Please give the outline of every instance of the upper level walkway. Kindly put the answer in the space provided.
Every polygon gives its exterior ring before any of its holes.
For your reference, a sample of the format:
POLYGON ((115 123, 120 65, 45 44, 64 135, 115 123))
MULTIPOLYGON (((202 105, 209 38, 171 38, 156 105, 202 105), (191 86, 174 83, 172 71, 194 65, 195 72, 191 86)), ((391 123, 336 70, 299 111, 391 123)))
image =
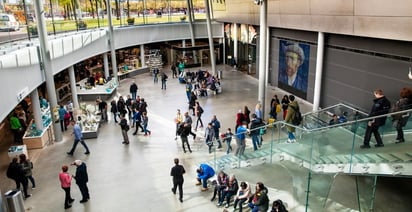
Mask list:
MULTIPOLYGON (((31 42, 25 41, 16 42, 14 46, 8 44, 4 47, 0 47, 0 90, 6 90, 9 92, 3 92, 0 99, 8 99, 0 104, 0 120, 3 120, 9 113, 19 102, 16 95, 24 91, 28 94, 35 89, 45 81, 44 72, 39 62, 40 56, 39 42, 35 40, 31 42)), ((54 75, 74 65, 91 57, 105 53, 110 52, 109 38, 107 29, 98 29, 94 30, 89 30, 73 33, 61 34, 57 36, 49 36, 49 46, 51 61, 51 70, 54 75)), ((154 43, 159 42, 186 40, 191 39, 189 27, 189 23, 185 22, 181 23, 159 24, 114 28, 114 48, 117 49, 154 43)), ((193 22, 193 30, 195 35, 195 39, 203 39, 208 38, 206 22, 193 22)), ((214 22, 212 25, 212 30, 213 38, 224 38, 223 24, 214 22)))

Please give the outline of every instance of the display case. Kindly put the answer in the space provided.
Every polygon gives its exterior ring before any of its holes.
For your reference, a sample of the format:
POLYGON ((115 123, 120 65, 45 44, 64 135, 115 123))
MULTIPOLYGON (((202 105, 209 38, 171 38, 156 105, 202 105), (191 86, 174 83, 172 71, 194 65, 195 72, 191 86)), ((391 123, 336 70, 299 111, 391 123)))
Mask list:
POLYGON ((101 116, 97 109, 96 105, 87 104, 85 103, 81 103, 80 105, 80 109, 78 112, 77 117, 80 117, 80 121, 78 121, 78 122, 82 129, 83 138, 85 139, 92 138, 97 138, 98 136, 99 127, 100 123, 101 116))
POLYGON ((27 147, 29 149, 37 149, 42 148, 46 145, 53 140, 52 123, 50 107, 49 103, 45 104, 41 102, 41 116, 42 120, 43 130, 39 130, 36 125, 34 121, 35 120, 31 120, 23 137, 23 142, 27 147))
POLYGON ((17 157, 21 154, 25 154, 27 158, 29 158, 28 155, 27 149, 26 145, 19 145, 17 146, 11 146, 8 150, 8 155, 10 159, 11 160, 16 157, 17 157))

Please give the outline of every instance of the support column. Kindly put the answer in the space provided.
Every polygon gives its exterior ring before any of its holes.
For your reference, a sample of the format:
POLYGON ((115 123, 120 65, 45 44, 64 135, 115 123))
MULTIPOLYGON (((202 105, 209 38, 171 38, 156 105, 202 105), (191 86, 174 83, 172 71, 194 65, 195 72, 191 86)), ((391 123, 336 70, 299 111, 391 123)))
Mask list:
POLYGON ((108 18, 108 22, 109 28, 108 26, 109 36, 109 41, 111 56, 112 67, 113 77, 113 81, 116 85, 120 85, 120 83, 118 80, 118 73, 116 57, 114 40, 113 33, 113 26, 112 21, 111 6, 110 1, 106 1, 106 5, 108 18))
MULTIPOLYGON (((182 46, 183 48, 186 47, 186 40, 182 40, 182 46)), ((184 49, 182 53, 182 57, 183 59, 186 55, 186 51, 184 49)))
POLYGON ((35 7, 35 12, 37 19, 37 27, 39 35, 41 57, 42 59, 41 63, 43 64, 43 70, 45 74, 45 78, 47 90, 48 98, 50 105, 50 109, 52 113, 52 122, 54 125, 53 129, 56 141, 62 141, 62 134, 58 117, 53 116, 53 109, 58 108, 56 91, 53 72, 51 65, 51 60, 49 44, 48 45, 47 38, 46 23, 45 21, 42 1, 34 1, 35 7))
MULTIPOLYGON (((192 46, 193 48, 196 44, 195 43, 195 37, 193 27, 193 20, 194 16, 192 10, 193 12, 192 7, 193 9, 191 2, 193 1, 191 0, 187 0, 188 10, 189 24, 189 28, 191 35, 191 40, 192 46)), ((194 63, 198 63, 198 58, 196 56, 196 50, 194 50, 192 51, 194 62, 194 63)))
POLYGON ((261 103, 262 107, 262 119, 264 119, 265 113, 266 115, 265 109, 266 85, 266 55, 267 27, 267 0, 263 0, 261 1, 260 10, 260 29, 259 50, 259 78, 258 101, 261 103))
POLYGON ((233 50, 234 48, 233 58, 236 62, 237 65, 238 61, 238 25, 235 23, 233 23, 234 27, 234 39, 233 50))
POLYGON ((317 50, 316 69, 315 78, 314 95, 313 106, 312 110, 316 112, 319 108, 320 102, 321 86, 322 78, 323 66, 324 46, 324 33, 322 32, 318 32, 318 41, 317 50))
POLYGON ((103 53, 103 63, 104 69, 105 79, 108 79, 110 76, 109 69, 108 54, 109 53, 103 53))
POLYGON ((68 70, 69 74, 70 85, 72 97, 73 106, 78 109, 79 107, 79 105, 77 93, 76 82, 75 77, 74 66, 70 66, 68 70))
POLYGON ((210 11, 210 1, 206 0, 205 1, 205 9, 207 25, 208 38, 209 42, 210 59, 212 70, 212 75, 216 75, 216 64, 215 59, 216 61, 214 49, 213 36, 211 24, 210 11))
POLYGON ((143 43, 141 46, 140 44, 140 53, 141 65, 142 67, 146 67, 145 56, 144 47, 143 43))
MULTIPOLYGON (((33 112, 34 119, 35 125, 36 123, 36 128, 39 130, 43 130, 43 123, 41 115, 42 112, 41 111, 39 97, 37 89, 34 89, 30 95, 31 100, 32 104, 31 104, 33 112)), ((32 126, 28 126, 29 129, 32 126)))
POLYGON ((221 58, 223 58, 223 64, 225 64, 226 66, 227 62, 226 59, 227 61, 226 48, 226 39, 224 38, 221 39, 223 44, 222 47, 223 45, 223 54, 221 58))

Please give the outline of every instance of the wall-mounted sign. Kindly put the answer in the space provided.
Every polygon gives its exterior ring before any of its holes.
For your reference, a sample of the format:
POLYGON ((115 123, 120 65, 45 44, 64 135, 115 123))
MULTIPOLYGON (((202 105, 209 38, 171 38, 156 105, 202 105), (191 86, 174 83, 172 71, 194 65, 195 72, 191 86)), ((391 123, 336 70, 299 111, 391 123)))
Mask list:
POLYGON ((28 95, 29 91, 28 87, 25 87, 24 89, 20 91, 17 95, 17 98, 19 102, 21 101, 28 95))

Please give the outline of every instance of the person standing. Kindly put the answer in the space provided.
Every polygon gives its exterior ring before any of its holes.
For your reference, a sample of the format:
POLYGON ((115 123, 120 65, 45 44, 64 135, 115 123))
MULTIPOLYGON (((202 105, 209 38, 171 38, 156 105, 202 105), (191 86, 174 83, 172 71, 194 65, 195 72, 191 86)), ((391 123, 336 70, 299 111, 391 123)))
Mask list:
MULTIPOLYGON (((405 87, 401 89, 400 95, 400 99, 396 102, 394 107, 392 111, 395 112, 411 109, 412 107, 412 89, 410 88, 405 87)), ((408 113, 399 113, 395 115, 392 116, 393 122, 394 122, 393 127, 394 125, 397 131, 396 143, 400 143, 405 142, 404 137, 403 128, 407 123, 410 116, 410 112, 406 112, 408 113)))
POLYGON ((23 142, 22 137, 23 139, 24 133, 21 123, 17 117, 18 116, 14 113, 13 113, 10 118, 10 127, 13 133, 14 137, 14 142, 20 144, 24 143, 23 142))
POLYGON ((166 74, 167 73, 162 72, 161 77, 161 82, 162 86, 161 89, 165 89, 166 91, 166 84, 168 77, 166 74))
POLYGON ((58 109, 59 119, 62 133, 63 132, 66 130, 67 130, 67 125, 66 127, 64 123, 65 115, 67 112, 63 105, 61 103, 59 110, 58 109))
MULTIPOLYGON (((375 147, 383 147, 384 145, 378 130, 380 126, 384 125, 386 121, 386 116, 383 117, 375 118, 371 120, 367 123, 367 127, 365 133, 363 145, 360 146, 360 148, 370 148, 369 141, 370 143, 371 136, 373 132, 376 142, 375 147)), ((372 117, 386 114, 389 112, 391 105, 390 101, 386 98, 382 90, 378 89, 374 91, 374 94, 375 98, 373 101, 374 103, 370 112, 369 117, 372 117)))
POLYGON ((238 127, 242 125, 243 121, 247 121, 245 120, 245 116, 241 109, 239 109, 238 113, 236 115, 236 122, 235 131, 237 131, 238 127))
POLYGON ((179 127, 180 127, 183 122, 183 117, 181 113, 180 109, 177 109, 177 113, 175 119, 176 127, 176 131, 175 140, 177 140, 178 132, 179 127))
POLYGON ((107 102, 101 99, 97 99, 96 101, 98 105, 99 110, 101 114, 101 121, 106 122, 108 121, 107 116, 107 102))
POLYGON ((174 195, 175 193, 176 195, 176 190, 178 187, 179 191, 179 198, 180 202, 183 202, 183 187, 184 179, 183 174, 185 174, 185 170, 183 166, 179 164, 179 159, 175 157, 174 162, 175 166, 171 168, 171 174, 170 174, 173 178, 173 188, 171 189, 174 195))
POLYGON ((133 114, 133 119, 132 117, 133 123, 132 127, 133 126, 135 125, 136 129, 135 127, 135 133, 134 131, 133 135, 136 135, 138 131, 139 128, 141 128, 141 132, 144 132, 144 129, 142 125, 141 126, 142 119, 142 115, 140 111, 136 108, 135 107, 133 114))
POLYGON ((288 134, 288 138, 287 142, 289 143, 293 143, 296 142, 296 138, 294 134, 295 130, 295 127, 294 127, 292 122, 296 112, 299 111, 299 105, 297 101, 295 101, 295 97, 292 95, 290 95, 289 98, 290 103, 289 104, 285 121, 290 125, 287 126, 288 134))
POLYGON ((218 149, 222 148, 222 146, 221 141, 219 137, 220 133, 220 123, 217 119, 216 115, 213 115, 212 119, 210 123, 211 123, 214 130, 214 132, 215 138, 218 143, 218 147, 217 147, 218 149))
POLYGON ((212 153, 213 139, 215 138, 215 134, 214 134, 215 132, 213 128, 211 123, 209 123, 205 131, 205 142, 208 147, 209 151, 209 155, 210 154, 212 153))
POLYGON ((74 120, 73 111, 74 113, 74 106, 72 101, 69 101, 67 105, 67 109, 70 115, 70 120, 74 120))
POLYGON ((129 90, 132 96, 132 99, 135 100, 136 100, 136 99, 138 88, 137 83, 136 85, 135 80, 130 86, 129 90))
POLYGON ((256 114, 252 114, 252 119, 250 127, 250 135, 252 139, 252 142, 254 151, 257 151, 258 148, 256 147, 260 146, 260 128, 259 128, 262 124, 260 123, 262 123, 261 119, 257 118, 256 114))
POLYGON ((189 104, 191 100, 192 86, 191 82, 187 81, 185 87, 186 94, 189 104))
POLYGON ((288 108, 290 101, 289 102, 289 97, 286 95, 285 94, 281 101, 282 108, 283 112, 283 118, 285 121, 286 117, 288 108))
POLYGON ((257 103, 255 107, 255 110, 256 118, 261 119, 262 119, 263 115, 262 113, 261 104, 259 103, 257 103))
POLYGON ((21 165, 21 164, 18 163, 18 158, 14 157, 9 165, 8 169, 7 170, 7 177, 14 180, 16 184, 16 189, 20 191, 20 187, 21 183, 23 186, 23 190, 24 198, 28 199, 31 195, 32 194, 28 194, 27 187, 28 189, 28 181, 26 177, 23 169, 21 165))
POLYGON ((29 179, 32 185, 32 189, 36 189, 36 186, 35 181, 32 175, 33 163, 28 159, 27 158, 25 154, 20 154, 19 157, 20 161, 19 161, 22 168, 25 176, 27 179, 28 181, 29 179))
POLYGON ((175 63, 172 63, 171 67, 172 73, 172 78, 178 78, 176 67, 175 63))
POLYGON ((121 143, 125 144, 129 144, 129 138, 127 133, 129 129, 130 129, 126 119, 124 115, 121 115, 120 120, 119 126, 120 125, 123 138, 123 142, 121 143))
POLYGON ((158 79, 159 69, 155 68, 153 70, 153 77, 154 83, 158 83, 158 79))
POLYGON ((75 138, 74 141, 73 145, 70 151, 66 153, 69 155, 73 155, 74 152, 79 142, 82 144, 86 151, 85 154, 90 154, 89 148, 88 147, 84 141, 81 128, 73 119, 71 122, 71 124, 73 127, 73 134, 75 138))
POLYGON ((198 128, 203 128, 203 123, 201 117, 204 111, 202 107, 200 106, 199 102, 196 102, 195 105, 194 109, 195 113, 195 115, 197 118, 196 122, 195 131, 197 130, 199 122, 200 122, 200 127, 198 128))
POLYGON ((117 119, 118 112, 117 105, 115 100, 111 101, 111 113, 113 114, 113 118, 116 124, 118 122, 117 119))
POLYGON ((241 126, 239 126, 236 132, 236 141, 237 147, 235 152, 235 156, 239 156, 239 157, 243 155, 245 150, 246 145, 245 142, 246 134, 248 130, 247 129, 246 125, 247 125, 246 121, 243 121, 241 126))
POLYGON ((75 198, 74 200, 71 196, 70 188, 71 190, 71 183, 72 177, 68 172, 68 167, 67 165, 63 165, 62 168, 62 172, 59 173, 59 178, 61 185, 61 186, 65 193, 64 209, 67 209, 72 207, 71 203, 74 202, 75 198))
POLYGON ((226 133, 224 135, 224 140, 226 143, 227 147, 226 154, 227 154, 231 153, 229 152, 232 151, 231 142, 233 134, 231 131, 231 128, 228 128, 226 133))
POLYGON ((84 203, 88 201, 90 199, 89 190, 87 185, 88 181, 88 177, 87 168, 86 164, 80 160, 76 160, 71 164, 76 166, 76 174, 72 177, 76 180, 76 184, 77 184, 82 195, 82 200, 80 200, 80 203, 84 203))

